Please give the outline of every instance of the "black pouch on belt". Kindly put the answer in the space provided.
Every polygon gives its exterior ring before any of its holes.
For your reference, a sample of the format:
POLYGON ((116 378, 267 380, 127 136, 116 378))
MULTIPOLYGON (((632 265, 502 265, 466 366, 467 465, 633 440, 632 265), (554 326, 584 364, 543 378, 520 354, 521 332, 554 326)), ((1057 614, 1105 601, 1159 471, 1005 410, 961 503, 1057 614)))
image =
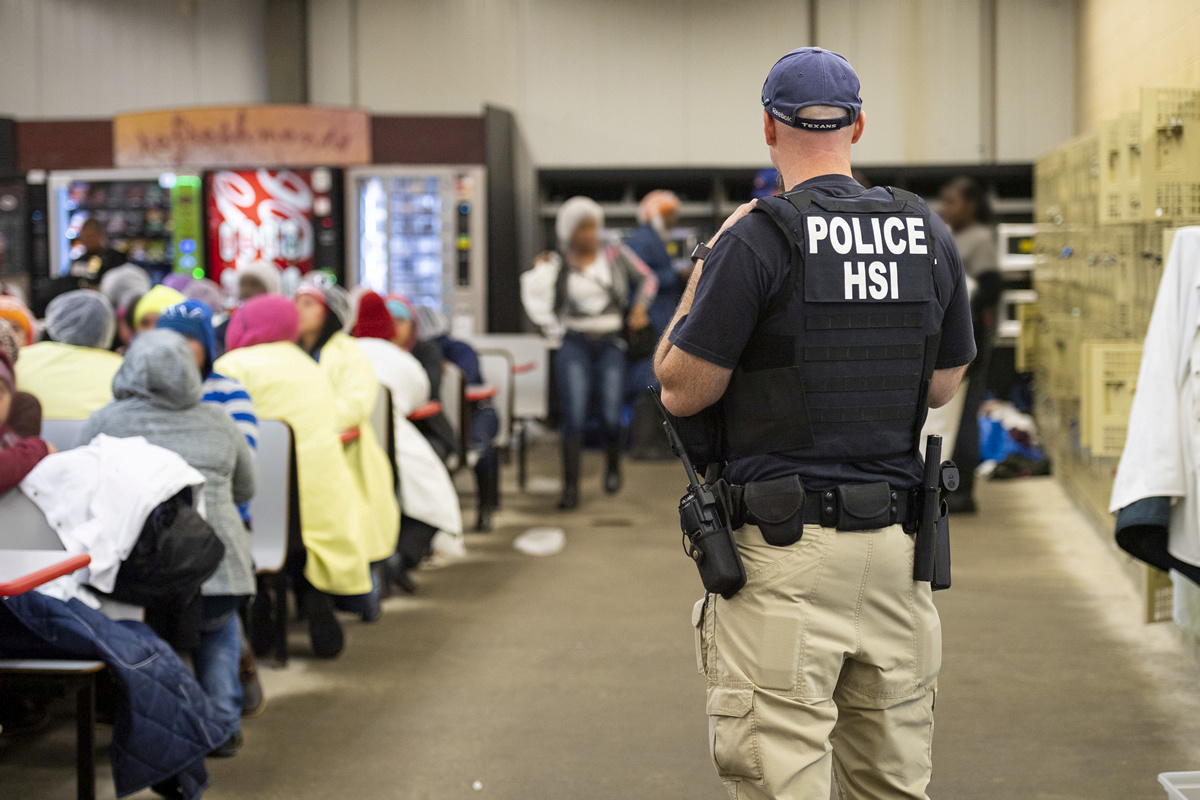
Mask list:
POLYGON ((774 546, 789 546, 800 540, 803 535, 805 492, 799 476, 794 475, 772 480, 746 484, 743 491, 744 521, 758 526, 766 542, 774 546))
POLYGON ((839 499, 837 529, 843 531, 856 531, 873 530, 887 527, 897 522, 897 517, 892 489, 885 481, 867 484, 843 485, 836 488, 839 499))

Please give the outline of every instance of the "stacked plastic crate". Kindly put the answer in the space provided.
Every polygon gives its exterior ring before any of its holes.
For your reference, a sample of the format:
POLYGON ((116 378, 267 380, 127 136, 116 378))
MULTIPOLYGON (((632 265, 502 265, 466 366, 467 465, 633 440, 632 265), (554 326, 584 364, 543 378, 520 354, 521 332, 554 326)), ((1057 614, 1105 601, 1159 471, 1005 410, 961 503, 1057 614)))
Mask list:
MULTIPOLYGON (((1038 295, 1037 309, 1026 313, 1035 328, 1021 338, 1019 359, 1034 370, 1039 429, 1055 463, 1055 472, 1099 524, 1109 529, 1112 520, 1106 511, 1116 465, 1123 448, 1129 408, 1136 386, 1141 350, 1174 229, 1200 222, 1200 89, 1145 88, 1141 91, 1140 108, 1101 124, 1095 133, 1077 137, 1038 159, 1035 169, 1036 261, 1033 278, 1038 295)), ((1148 593, 1161 589, 1161 576, 1146 575, 1148 593)), ((1161 595, 1156 610, 1147 616, 1162 615, 1161 595)))

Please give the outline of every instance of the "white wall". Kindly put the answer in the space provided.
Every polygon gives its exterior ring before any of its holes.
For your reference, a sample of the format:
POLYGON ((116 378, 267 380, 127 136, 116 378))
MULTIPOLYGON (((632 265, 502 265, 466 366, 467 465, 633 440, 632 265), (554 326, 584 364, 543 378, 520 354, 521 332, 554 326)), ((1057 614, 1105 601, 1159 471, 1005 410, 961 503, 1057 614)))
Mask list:
MULTIPOLYGON (((310 89, 313 102, 358 103, 384 113, 477 113, 486 102, 515 110, 540 166, 759 165, 766 159, 760 131, 759 90, 773 60, 793 47, 810 43, 808 0, 440 0, 310 0, 310 89)), ((993 157, 983 109, 992 92, 983 86, 987 5, 981 0, 811 0, 817 4, 818 44, 847 54, 861 75, 869 130, 855 153, 860 163, 968 163, 993 157)), ((1025 161, 1068 135, 1073 97, 1071 0, 996 0, 997 56, 995 158, 1025 161)))
POLYGON ((0 115, 28 118, 103 117, 124 111, 201 104, 265 102, 267 90, 263 48, 264 21, 262 0, 0 0, 0 115))
POLYGON ((997 0, 997 66, 996 107, 997 159, 1001 161, 1030 160, 1074 135, 1075 76, 1074 0, 997 0))

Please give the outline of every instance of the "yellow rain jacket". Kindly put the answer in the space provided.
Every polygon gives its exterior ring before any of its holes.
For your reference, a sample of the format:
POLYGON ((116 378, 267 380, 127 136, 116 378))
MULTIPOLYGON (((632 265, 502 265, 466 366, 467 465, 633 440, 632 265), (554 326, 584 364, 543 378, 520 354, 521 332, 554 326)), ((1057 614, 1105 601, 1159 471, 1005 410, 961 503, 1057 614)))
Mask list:
POLYGON ((22 348, 19 353, 18 390, 34 395, 41 402, 43 419, 60 420, 85 419, 112 400, 112 382, 123 361, 122 357, 110 351, 47 341, 22 348))
POLYGON ((281 419, 293 429, 298 467, 302 538, 308 553, 304 576, 318 589, 334 595, 361 595, 372 591, 369 562, 360 531, 363 511, 360 492, 342 454, 339 431, 331 410, 335 408, 336 400, 320 368, 294 343, 278 342, 237 349, 220 358, 213 368, 220 374, 241 381, 253 399, 260 419, 281 419))
POLYGON ((339 331, 333 335, 319 352, 319 363, 335 395, 334 414, 336 427, 341 431, 357 428, 361 431, 358 439, 345 445, 346 459, 357 481, 369 510, 362 527, 363 537, 369 559, 373 562, 384 560, 395 552, 399 533, 400 513, 391 465, 371 423, 371 416, 380 394, 380 386, 371 362, 355 340, 339 331))

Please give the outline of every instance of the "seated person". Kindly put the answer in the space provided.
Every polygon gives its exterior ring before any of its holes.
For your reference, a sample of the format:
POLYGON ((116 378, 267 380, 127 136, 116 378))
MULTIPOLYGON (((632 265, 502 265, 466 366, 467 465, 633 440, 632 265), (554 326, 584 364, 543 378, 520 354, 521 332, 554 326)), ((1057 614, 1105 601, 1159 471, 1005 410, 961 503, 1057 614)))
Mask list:
POLYGON ((53 445, 37 437, 23 437, 17 434, 9 424, 9 418, 16 392, 16 382, 12 362, 7 352, 0 348, 0 495, 12 489, 44 458, 55 451, 53 445))
MULTIPOLYGON (((423 368, 429 387, 429 398, 439 400, 444 357, 435 341, 421 339, 419 328, 417 310, 408 298, 401 295, 389 295, 385 302, 397 330, 393 342, 412 355, 423 368)), ((458 441, 453 429, 445 415, 440 413, 416 422, 418 429, 450 469, 455 469, 459 466, 458 441)))
POLYGON ((177 290, 165 285, 160 285, 152 288, 141 297, 133 307, 132 318, 132 326, 135 336, 143 332, 154 329, 162 312, 172 306, 180 304, 186 299, 182 293, 177 290))
POLYGON ((27 346, 33 344, 35 340, 36 328, 32 312, 25 304, 15 297, 0 295, 0 319, 12 325, 20 337, 20 346, 27 346))
MULTIPOLYGON (((451 477, 439 455, 408 417, 430 399, 430 385, 422 364, 403 347, 413 326, 404 327, 395 322, 388 304, 376 293, 368 291, 360 296, 353 334, 372 365, 379 380, 391 392, 396 459, 398 468, 402 511, 397 558, 393 560, 392 580, 410 593, 416 589, 409 573, 424 557, 436 532, 440 530, 455 536, 462 535, 462 522, 457 493, 451 477)), ((397 313, 408 314, 407 308, 398 303, 397 313)))
POLYGON ((192 350, 203 379, 203 402, 219 405, 239 428, 252 451, 256 450, 258 425, 256 409, 246 388, 238 381, 214 372, 213 365, 216 359, 216 340, 212 313, 208 305, 198 300, 188 300, 164 311, 157 321, 157 327, 172 330, 184 336, 192 350))
MULTIPOLYGON (((493 444, 499 431, 499 417, 488 400, 472 404, 471 412, 470 449, 468 461, 474 461, 478 498, 477 532, 491 530, 491 515, 499 505, 499 459, 493 444)), ((466 386, 482 386, 484 382, 477 353, 470 344, 449 337, 449 318, 442 312, 426 306, 417 308, 421 340, 434 342, 444 358, 460 369, 466 386)))
MULTIPOLYGON (((339 431, 359 429, 359 437, 344 446, 346 458, 367 506, 367 513, 361 517, 368 556, 372 563, 381 563, 395 554, 400 523, 400 515, 391 464, 377 439, 370 419, 380 393, 380 385, 370 361, 354 339, 344 333, 350 318, 350 300, 345 291, 321 275, 308 277, 300 286, 295 299, 299 320, 299 344, 320 366, 335 394, 334 419, 339 431)), ((378 593, 365 600, 360 612, 365 620, 372 621, 379 616, 378 593)))
POLYGON ((249 501, 255 492, 256 476, 253 456, 241 432, 223 410, 202 402, 202 380, 187 340, 171 330, 145 332, 136 339, 113 381, 114 401, 91 415, 81 437, 88 442, 101 433, 118 438, 144 437, 149 443, 177 453, 204 477, 205 518, 225 547, 224 557, 216 572, 202 585, 203 613, 199 647, 191 654, 197 677, 222 720, 234 733, 213 752, 213 756, 233 756, 242 745, 240 726, 242 700, 239 676, 240 630, 238 610, 255 591, 256 583, 249 536, 235 505, 249 501))
POLYGON ((294 303, 281 295, 266 294, 247 301, 229 323, 228 340, 229 352, 213 365, 218 373, 240 381, 253 397, 260 419, 279 419, 291 426, 296 451, 303 551, 290 555, 288 565, 301 608, 308 620, 314 653, 320 657, 334 657, 341 652, 344 642, 342 629, 335 615, 331 596, 364 596, 373 590, 365 545, 360 535, 362 505, 354 478, 342 452, 342 442, 331 411, 337 402, 322 369, 294 343, 298 335, 298 317, 294 303))
MULTIPOLYGON (((14 392, 8 417, 8 424, 19 438, 26 438, 40 436, 42 424, 42 410, 39 401, 32 395, 26 392, 14 392)), ((23 335, 7 321, 0 319, 0 351, 7 355, 10 363, 14 368, 19 357, 23 335)))
POLYGON ((126 263, 106 273, 100 282, 100 291, 109 301, 114 309, 120 309, 132 298, 139 298, 151 290, 153 284, 149 274, 146 270, 136 264, 126 263))
POLYGON ((49 339, 22 349, 18 388, 35 396, 41 404, 44 419, 84 419, 112 399, 112 380, 121 364, 122 358, 109 350, 114 335, 115 321, 112 308, 104 296, 92 290, 75 290, 56 297, 47 307, 46 332, 49 339))

